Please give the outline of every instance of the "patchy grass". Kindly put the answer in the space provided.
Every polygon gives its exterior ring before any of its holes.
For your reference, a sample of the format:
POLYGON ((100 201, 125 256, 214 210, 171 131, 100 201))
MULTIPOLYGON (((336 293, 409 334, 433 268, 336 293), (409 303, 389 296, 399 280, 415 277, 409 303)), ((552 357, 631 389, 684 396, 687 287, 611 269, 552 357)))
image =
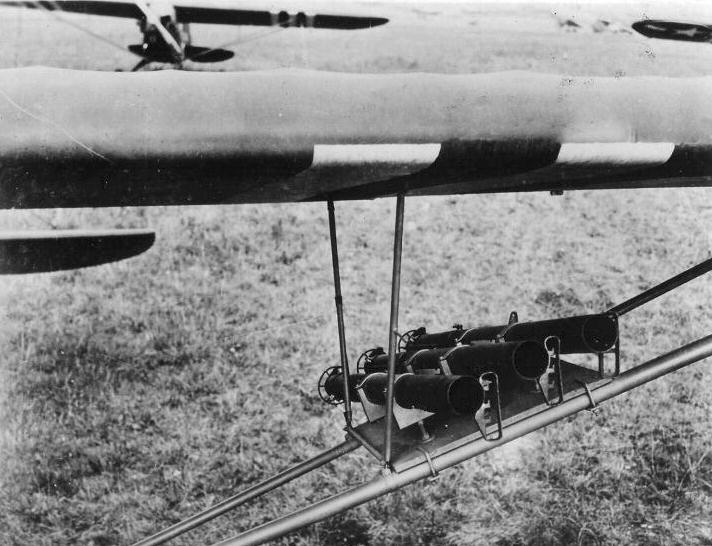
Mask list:
MULTIPOLYGON (((292 205, 148 210, 143 221, 158 228, 160 242, 146 255, 123 263, 42 277, 11 279, 2 304, 7 316, 3 357, 5 431, 2 496, 4 540, 17 544, 48 537, 48 544, 124 544, 223 499, 248 484, 340 441, 339 412, 320 404, 314 387, 321 369, 338 361, 324 206, 292 205)), ((443 475, 436 484, 419 484, 297 534, 284 543, 412 544, 703 543, 710 537, 709 372, 698 365, 608 404, 600 416, 583 415, 536 434, 513 448, 483 456, 443 475)), ((706 190, 640 191, 634 205, 614 198, 615 192, 571 194, 558 199, 536 195, 417 199, 407 201, 402 324, 439 327, 457 320, 474 324, 501 320, 515 307, 525 319, 600 309, 700 259, 710 244, 702 227, 708 214, 701 206, 697 214, 678 217, 670 213, 683 202, 703 203, 706 190), (626 229, 637 213, 661 211, 656 231, 626 229), (559 237, 559 225, 575 223, 581 228, 559 237), (604 231, 600 238, 586 237, 588 224, 604 231), (469 234, 478 234, 464 253, 458 250, 469 234), (502 232, 499 215, 506 214, 511 228, 502 232), (608 223, 585 215, 595 209, 608 223)), ((338 204, 349 344, 353 352, 385 342, 392 202, 338 204)), ((625 363, 636 363, 707 332, 709 283, 702 280, 625 318, 623 336, 625 363)), ((366 455, 354 455, 211 524, 204 535, 190 535, 179 543, 210 542, 358 482, 375 467, 366 455)), ((126 211, 101 211, 104 220, 124 216, 126 211)))
MULTIPOLYGON (((340 411, 323 405, 315 393, 320 371, 338 361, 325 205, 292 205, 4 212, 0 224, 16 227, 155 227, 159 241, 147 254, 125 262, 67 273, 5 279, 0 291, 0 423, 0 544, 127 544, 218 501, 251 483, 341 441, 340 411)), ((582 414, 444 473, 437 482, 417 484, 293 535, 282 544, 708 544, 712 539, 712 480, 709 370, 700 364, 608 403, 598 416, 582 414)), ((513 308, 525 319, 602 310, 710 255, 708 189, 686 190, 568 193, 561 197, 535 194, 408 199, 406 206, 401 325, 436 329, 458 322, 476 324, 504 321, 513 308)), ((423 34, 398 26, 388 34, 306 35, 300 55, 286 32, 259 46, 251 42, 234 66, 289 64, 352 70, 495 70, 515 68, 597 74, 648 73, 695 74, 709 52, 617 36, 498 32, 477 20, 477 25, 434 26, 423 34), (591 51, 608 51, 591 62, 591 51), (656 47, 655 61, 644 51, 656 47)), ((337 204, 348 342, 352 360, 363 350, 386 342, 393 202, 381 201, 337 204)), ((623 318, 623 364, 632 365, 710 332, 710 280, 702 279, 623 318)), ((378 470, 368 456, 358 452, 178 540, 175 544, 210 543, 357 483, 378 470)), ((28 14, 20 33, 14 17, 0 21, 6 64, 39 62, 112 68, 117 61, 87 49, 64 28, 51 35, 28 14)), ((112 37, 130 43, 136 29, 100 22, 112 37)))

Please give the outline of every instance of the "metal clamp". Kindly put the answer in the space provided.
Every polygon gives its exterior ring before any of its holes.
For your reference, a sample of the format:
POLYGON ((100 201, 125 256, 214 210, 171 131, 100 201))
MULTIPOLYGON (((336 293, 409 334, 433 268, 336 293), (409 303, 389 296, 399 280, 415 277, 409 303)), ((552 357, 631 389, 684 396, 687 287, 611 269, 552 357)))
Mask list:
POLYGON ((505 341, 505 337, 508 332, 513 326, 517 324, 519 320, 517 311, 511 311, 508 320, 508 324, 499 332, 497 334, 494 341, 501 342, 505 341))
POLYGON ((416 450, 421 452, 424 456, 429 467, 431 474, 427 481, 433 482, 439 478, 439 474, 437 470, 434 465, 432 458, 429 452, 425 449, 421 447, 416 447, 416 450))
POLYGON ((442 375, 449 376, 453 375, 449 366, 449 364, 446 357, 450 354, 449 353, 448 351, 447 355, 441 356, 438 362, 440 369, 440 371, 442 375))
POLYGON ((485 441, 496 441, 502 438, 503 434, 502 414, 499 390, 499 380, 496 372, 487 372, 479 377, 479 381, 485 389, 485 401, 480 409, 476 412, 474 417, 475 423, 485 441), (497 428, 494 436, 488 435, 487 430, 487 420, 484 414, 489 410, 489 418, 495 421, 497 428))
POLYGON ((575 381, 583 387, 588 398, 590 403, 590 407, 586 409, 595 415, 600 411, 600 407, 595 400, 591 391, 587 384, 581 380, 577 380, 575 381))
POLYGON ((536 379, 536 383, 546 405, 550 407, 564 402, 564 391, 561 367, 560 350, 560 338, 557 336, 548 336, 544 341, 544 345, 550 356, 550 363, 545 374, 546 376, 546 385, 542 384, 541 377, 536 379), (549 384, 554 382, 558 391, 558 401, 552 401, 548 394, 549 384))
MULTIPOLYGON (((605 362, 605 354, 613 352, 614 364, 614 369, 612 377, 617 377, 621 372, 620 349, 620 332, 616 339, 614 347, 604 352, 597 352, 599 377, 602 379, 606 377, 605 362)), ((608 316, 614 320, 616 324, 616 329, 618 329, 618 315, 614 312, 609 312, 608 316)))

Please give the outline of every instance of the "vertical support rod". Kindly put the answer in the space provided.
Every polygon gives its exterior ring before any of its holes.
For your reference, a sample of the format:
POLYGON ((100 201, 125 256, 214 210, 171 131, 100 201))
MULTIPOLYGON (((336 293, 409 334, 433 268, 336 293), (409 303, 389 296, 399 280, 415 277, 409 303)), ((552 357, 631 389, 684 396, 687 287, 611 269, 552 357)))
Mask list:
POLYGON ((404 194, 398 194, 396 204, 393 261, 391 296, 391 305, 389 327, 389 353, 387 382, 385 426, 383 459, 386 466, 390 465, 393 421, 394 386, 397 343, 399 302, 401 267, 404 210, 404 194))
POLYGON ((343 318, 343 303, 341 289, 339 265, 337 241, 334 204, 330 198, 327 203, 333 271, 338 334, 342 375, 344 384, 344 416, 347 428, 351 428, 352 418, 352 409, 350 395, 350 376, 346 346, 344 321, 343 318))

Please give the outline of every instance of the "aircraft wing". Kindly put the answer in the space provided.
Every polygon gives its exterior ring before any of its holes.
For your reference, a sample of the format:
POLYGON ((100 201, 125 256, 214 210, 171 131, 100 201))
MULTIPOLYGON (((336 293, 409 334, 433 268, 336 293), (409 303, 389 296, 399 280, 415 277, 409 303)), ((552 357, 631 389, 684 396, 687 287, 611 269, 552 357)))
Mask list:
POLYGON ((702 43, 707 42, 712 42, 712 26, 703 24, 679 22, 673 21, 644 19, 633 23, 632 28, 647 37, 654 38, 681 41, 686 41, 702 43))
POLYGON ((106 0, 75 0, 27 1, 1 0, 0 6, 19 7, 52 11, 61 11, 75 13, 120 17, 124 18, 141 19, 144 15, 138 6, 133 2, 126 2, 106 0))
POLYGON ((286 5, 230 2, 217 3, 213 5, 202 2, 193 3, 179 2, 174 5, 176 20, 182 23, 197 23, 263 26, 296 26, 326 29, 352 30, 376 27, 388 22, 387 18, 368 15, 356 12, 347 14, 343 5, 284 3, 286 5))
POLYGON ((46 230, 44 231, 0 232, 0 274, 19 274, 49 272, 98 265, 120 260, 137 255, 150 248, 155 240, 155 232, 146 230, 109 230, 97 231, 75 230, 46 230))
MULTIPOLYGON (((192 3, 183 2, 173 5, 177 23, 199 23, 260 26, 299 26, 329 29, 340 29, 344 30, 368 28, 386 24, 388 18, 335 13, 329 6, 315 6, 308 12, 293 4, 289 4, 290 10, 281 9, 277 6, 271 6, 266 3, 220 3, 212 5, 202 2, 192 3)), ((144 18, 144 13, 134 2, 106 0, 49 0, 31 1, 1 0, 0 6, 24 7, 28 8, 137 19, 144 18)), ((162 4, 159 9, 165 9, 162 4)))
POLYGON ((141 74, 85 72, 38 68, 4 70, 0 79, 0 208, 85 207, 133 205, 288 202, 311 200, 376 198, 401 193, 415 195, 712 185, 712 78, 573 78, 522 72, 470 75, 414 74, 368 75, 289 70, 239 73, 199 73, 164 71, 141 74))

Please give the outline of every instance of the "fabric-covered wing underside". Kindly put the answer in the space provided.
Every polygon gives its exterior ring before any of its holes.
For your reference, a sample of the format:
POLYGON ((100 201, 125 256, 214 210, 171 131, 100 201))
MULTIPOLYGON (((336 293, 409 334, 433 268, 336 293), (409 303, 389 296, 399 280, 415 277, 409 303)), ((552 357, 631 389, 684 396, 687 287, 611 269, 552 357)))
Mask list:
POLYGON ((0 207, 65 207, 173 204, 284 202, 327 199, 367 199, 402 193, 414 195, 712 185, 712 78, 677 79, 655 78, 583 79, 524 73, 469 75, 354 75, 300 71, 196 74, 166 71, 146 74, 86 73, 48 69, 5 70, 0 81, 0 207))

